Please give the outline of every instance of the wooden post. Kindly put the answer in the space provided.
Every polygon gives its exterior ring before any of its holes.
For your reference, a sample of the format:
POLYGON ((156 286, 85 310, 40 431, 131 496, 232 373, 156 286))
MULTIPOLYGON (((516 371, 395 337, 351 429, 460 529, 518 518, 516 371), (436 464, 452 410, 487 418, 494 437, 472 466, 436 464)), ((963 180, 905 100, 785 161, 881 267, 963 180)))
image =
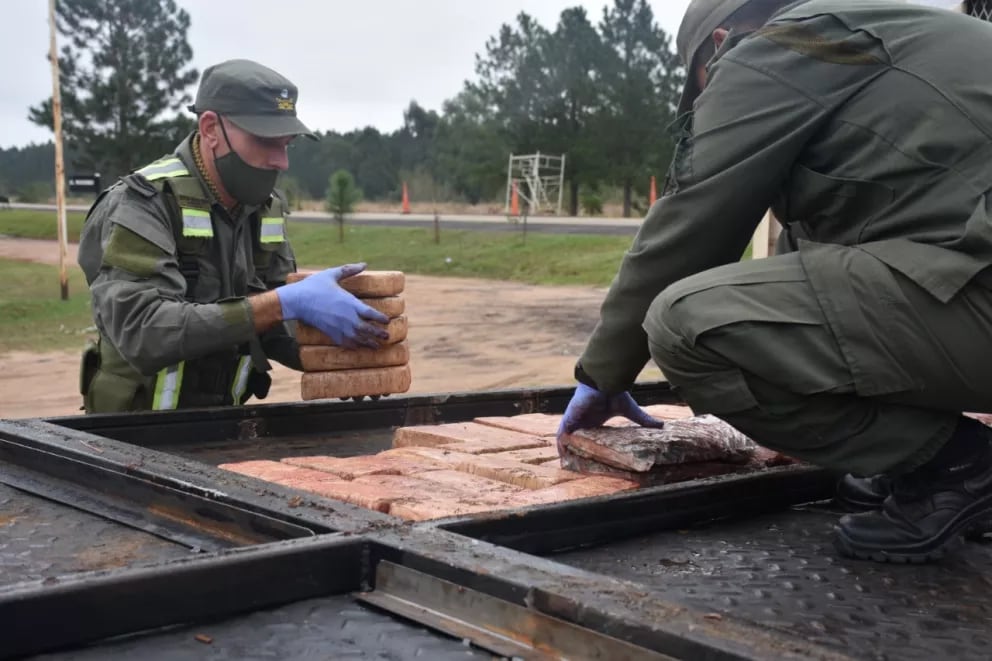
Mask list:
POLYGON ((764 217, 758 226, 752 238, 752 259, 759 259, 769 257, 769 229, 771 222, 770 211, 764 217))
POLYGON ((55 149, 55 184, 56 196, 60 287, 62 300, 68 300, 69 296, 66 267, 67 247, 67 239, 65 193, 65 175, 63 151, 61 106, 58 55, 56 40, 55 0, 49 0, 50 48, 50 53, 49 57, 51 66, 53 91, 52 98, 52 107, 55 149))
POLYGON ((768 232, 768 244, 767 252, 768 256, 772 256, 776 254, 776 245, 782 229, 781 224, 770 210, 766 217, 769 223, 768 232))

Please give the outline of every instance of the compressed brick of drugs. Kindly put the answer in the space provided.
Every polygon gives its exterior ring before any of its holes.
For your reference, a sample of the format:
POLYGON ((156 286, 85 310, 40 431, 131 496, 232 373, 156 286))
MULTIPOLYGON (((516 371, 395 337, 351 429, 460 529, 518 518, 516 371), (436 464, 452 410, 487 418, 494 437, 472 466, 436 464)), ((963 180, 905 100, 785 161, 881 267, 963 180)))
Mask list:
POLYGON ((648 414, 658 419, 665 420, 678 420, 692 417, 694 415, 692 409, 686 405, 657 404, 643 407, 648 414))
POLYGON ((309 400, 384 395, 406 392, 410 387, 412 379, 409 364, 404 366, 303 373, 301 380, 302 400, 309 400))
POLYGON ((662 429, 641 427, 599 428, 579 430, 562 438, 562 445, 575 454, 623 470, 644 473, 661 466, 708 462, 745 463, 754 455, 757 445, 730 425, 711 414, 684 419, 668 421, 662 429))
POLYGON ((745 473, 763 469, 765 465, 753 460, 743 463, 731 463, 718 461, 700 462, 657 466, 648 472, 637 472, 614 467, 595 460, 573 454, 568 448, 564 448, 562 457, 557 462, 544 464, 550 466, 557 465, 564 470, 588 476, 605 476, 633 482, 641 486, 649 486, 675 483, 723 475, 745 473))
POLYGON ((280 462, 268 460, 252 460, 241 462, 229 463, 218 465, 221 469, 257 478, 263 480, 283 484, 288 484, 306 480, 311 481, 332 480, 337 478, 332 475, 323 473, 301 465, 290 465, 280 462))
POLYGON ((299 354, 304 372, 318 372, 379 367, 403 366, 409 362, 409 347, 406 341, 376 349, 362 347, 355 349, 348 349, 336 346, 301 346, 299 354))
MULTIPOLYGON (((558 451, 554 445, 548 445, 543 447, 499 452, 495 456, 528 464, 543 465, 548 462, 559 462, 558 451)), ((456 445, 445 446, 445 449, 456 449, 456 445)))
MULTIPOLYGON (((298 323, 296 334, 298 344, 302 346, 334 346, 335 344, 332 339, 318 330, 304 323, 298 323)), ((380 343, 384 346, 398 343, 407 339, 408 331, 408 321, 405 314, 391 319, 385 328, 389 336, 380 343)))
POLYGON ((512 416, 499 417, 493 416, 476 418, 474 421, 480 424, 543 437, 555 437, 563 415, 558 415, 539 413, 531 413, 512 416))
POLYGON ((392 449, 375 454, 346 457, 318 456, 288 457, 281 460, 282 463, 328 473, 337 478, 348 480, 371 475, 411 475, 442 468, 442 466, 422 457, 414 457, 404 454, 397 454, 392 449))
POLYGON ((584 498, 607 495, 638 488, 639 484, 634 481, 605 476, 591 476, 565 482, 540 489, 523 491, 513 497, 508 503, 511 507, 520 507, 569 501, 584 498))
POLYGON ((408 520, 424 520, 506 509, 516 494, 523 492, 522 488, 455 470, 434 470, 417 474, 417 478, 428 481, 430 485, 407 498, 392 502, 388 514, 408 520))
MULTIPOLYGON (((548 440, 532 435, 490 427, 471 422, 434 425, 425 425, 401 427, 394 432, 393 443, 394 448, 413 446, 431 447, 459 443, 469 443, 477 446, 484 444, 490 448, 489 453, 540 447, 549 445, 548 440)), ((475 455, 479 452, 469 452, 475 455)))
MULTIPOLYGON (((396 296, 402 293, 405 287, 405 273, 398 271, 371 271, 367 270, 339 281, 339 285, 347 291, 360 298, 378 298, 396 296)), ((303 271, 287 275, 287 284, 300 281, 318 271, 303 271)))
POLYGON ((392 296, 388 297, 374 298, 360 297, 362 302, 390 318, 398 317, 404 314, 405 310, 405 299, 400 296, 392 296))
POLYGON ((582 475, 552 467, 534 465, 506 459, 490 454, 473 455, 459 452, 447 451, 443 445, 436 447, 407 447, 396 449, 395 453, 405 453, 430 459, 449 468, 528 489, 537 489, 550 486, 573 479, 580 479, 582 475))

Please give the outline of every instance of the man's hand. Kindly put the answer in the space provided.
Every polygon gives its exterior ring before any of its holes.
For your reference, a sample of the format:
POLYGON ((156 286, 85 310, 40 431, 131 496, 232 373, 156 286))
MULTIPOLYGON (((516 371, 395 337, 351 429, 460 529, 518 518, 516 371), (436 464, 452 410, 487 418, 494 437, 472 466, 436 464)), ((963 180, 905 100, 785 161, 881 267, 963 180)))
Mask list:
POLYGON ((388 334, 384 328, 375 324, 387 324, 389 320, 387 316, 363 303, 338 284, 340 280, 358 274, 367 266, 363 263, 346 265, 322 271, 297 282, 276 289, 281 306, 283 319, 295 319, 314 327, 332 339, 336 344, 348 348, 366 347, 379 348, 381 340, 388 339, 388 334))
POLYGON ((664 422, 653 417, 638 405, 628 392, 610 396, 580 382, 567 407, 557 433, 558 447, 561 455, 561 440, 563 435, 571 433, 579 429, 598 427, 614 416, 622 416, 644 427, 660 428, 664 427, 664 422))

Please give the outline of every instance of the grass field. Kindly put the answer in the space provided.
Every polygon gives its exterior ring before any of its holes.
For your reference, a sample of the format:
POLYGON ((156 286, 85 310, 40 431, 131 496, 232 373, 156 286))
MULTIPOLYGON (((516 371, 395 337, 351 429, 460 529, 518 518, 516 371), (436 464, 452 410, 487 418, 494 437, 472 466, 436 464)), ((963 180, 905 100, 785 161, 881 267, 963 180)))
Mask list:
MULTIPOLYGON (((571 284, 608 285, 632 239, 623 236, 561 235, 529 233, 525 240, 520 232, 492 232, 461 230, 444 230, 442 221, 441 244, 434 243, 433 230, 346 225, 346 237, 343 243, 338 242, 336 226, 332 224, 290 223, 290 236, 299 264, 310 267, 329 266, 350 262, 367 261, 372 269, 402 270, 409 273, 471 277, 519 281, 535 284, 571 284)), ((0 212, 0 235, 40 239, 56 239, 56 230, 53 212, 13 210, 0 212)), ((67 221, 70 241, 78 240, 83 214, 69 214, 67 221)))
MULTIPOLYGON (((412 274, 441 275, 515 281, 543 285, 609 285, 631 241, 630 237, 529 233, 524 241, 520 233, 442 230, 441 244, 434 243, 433 230, 346 225, 346 240, 339 244, 334 224, 291 223, 290 234, 300 268, 319 268, 364 260, 374 270, 399 270, 412 274)), ((45 350, 80 347, 91 322, 88 291, 79 268, 70 268, 70 301, 64 302, 59 299, 58 272, 55 266, 0 260, 0 270, 5 286, 0 296, 0 353, 12 350, 45 350)), ((53 212, 12 210, 0 212, 0 235, 54 240, 56 232, 53 212)), ((77 241, 83 214, 68 214, 69 241, 77 241)))
POLYGON ((0 297, 0 353, 13 350, 28 350, 35 351, 82 348, 87 332, 92 325, 88 291, 81 270, 77 268, 69 269, 69 301, 60 300, 58 268, 53 266, 0 259, 0 270, 4 283, 3 293, 0 297))
MULTIPOLYGON (((338 242, 336 225, 290 224, 290 236, 301 268, 317 268, 366 260, 370 269, 401 270, 411 274, 443 275, 517 281, 536 284, 608 285, 630 241, 630 237, 528 234, 525 242, 518 233, 442 230, 441 244, 434 243, 433 231, 418 229, 347 226, 344 244, 338 242)), ((0 353, 13 350, 51 350, 81 347, 91 320, 88 291, 79 268, 70 268, 70 301, 59 300, 58 267, 0 259, 0 271, 6 285, 0 297, 0 353)), ((55 239, 56 231, 53 212, 12 210, 0 212, 0 235, 40 239, 55 239)), ((69 241, 77 241, 83 214, 68 214, 69 241)))
MULTIPOLYGON (((56 215, 54 211, 15 210, 0 210, 0 234, 13 237, 53 240, 57 238, 57 226, 56 215)), ((74 212, 68 212, 67 219, 68 241, 77 243, 84 218, 84 213, 74 212)))

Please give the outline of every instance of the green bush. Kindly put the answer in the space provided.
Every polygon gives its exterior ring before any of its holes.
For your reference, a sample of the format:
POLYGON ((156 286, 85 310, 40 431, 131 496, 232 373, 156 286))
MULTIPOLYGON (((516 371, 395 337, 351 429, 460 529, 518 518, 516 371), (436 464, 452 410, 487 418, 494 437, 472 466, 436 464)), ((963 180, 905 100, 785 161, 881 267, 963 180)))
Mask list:
POLYGON ((583 212, 588 216, 593 216, 602 215, 603 211, 603 200, 598 191, 594 189, 585 191, 581 196, 580 203, 583 212))
POLYGON ((28 203, 43 203, 48 201, 54 194, 51 184, 43 182, 34 182, 24 185, 19 188, 16 194, 17 202, 28 203))
POLYGON ((346 215, 353 212, 355 205, 362 199, 362 191, 358 189, 351 173, 341 168, 331 175, 326 195, 326 207, 337 222, 339 227, 339 242, 344 242, 344 223, 346 215))
POLYGON ((288 206, 290 210, 302 210, 301 201, 303 197, 302 187, 299 181, 295 178, 282 172, 279 178, 279 182, 277 187, 284 195, 288 206))

